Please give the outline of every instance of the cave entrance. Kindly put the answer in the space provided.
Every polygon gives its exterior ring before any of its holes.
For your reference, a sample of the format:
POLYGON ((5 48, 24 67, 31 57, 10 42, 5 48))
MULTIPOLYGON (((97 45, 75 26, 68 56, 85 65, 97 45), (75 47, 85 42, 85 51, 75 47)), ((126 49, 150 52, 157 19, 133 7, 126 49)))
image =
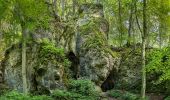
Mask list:
POLYGON ((73 51, 70 51, 67 55, 67 57, 71 63, 71 65, 70 69, 72 73, 72 77, 75 79, 78 79, 79 77, 79 58, 77 57, 73 51))
POLYGON ((104 82, 102 83, 101 88, 103 92, 105 92, 114 88, 115 82, 115 74, 116 76, 115 72, 116 73, 115 69, 113 69, 108 76, 104 82))

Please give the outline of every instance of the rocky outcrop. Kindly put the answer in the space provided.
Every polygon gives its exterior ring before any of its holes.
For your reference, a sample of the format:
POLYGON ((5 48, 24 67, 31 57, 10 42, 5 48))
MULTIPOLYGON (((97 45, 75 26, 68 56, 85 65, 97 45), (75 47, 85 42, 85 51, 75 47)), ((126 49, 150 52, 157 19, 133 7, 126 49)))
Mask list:
MULTIPOLYGON (((39 29, 36 30, 37 34, 29 34, 33 42, 27 44, 27 81, 29 90, 38 91, 45 90, 49 91, 56 88, 64 88, 64 84, 67 79, 67 73, 71 76, 68 70, 66 74, 64 69, 69 69, 68 66, 70 66, 69 62, 66 58, 64 51, 67 51, 69 60, 72 62, 71 69, 73 73, 73 77, 78 78, 86 78, 91 80, 99 86, 103 84, 108 84, 106 79, 110 79, 110 75, 111 71, 119 69, 118 68, 120 60, 119 58, 119 54, 111 50, 108 45, 107 41, 108 37, 109 25, 106 19, 104 19, 103 8, 102 4, 84 4, 80 6, 79 13, 79 18, 75 27, 76 31, 76 37, 73 27, 73 25, 69 27, 69 25, 63 26, 62 31, 60 35, 50 33, 50 32, 39 29), (65 50, 61 50, 48 42, 44 42, 47 38, 51 41, 55 41, 55 44, 61 47, 65 47, 65 50), (75 47, 77 49, 72 49, 75 47)), ((20 44, 16 44, 9 48, 6 53, 5 57, 1 64, 0 69, 0 83, 6 83, 10 88, 15 89, 22 91, 23 86, 22 85, 21 62, 21 48, 22 48, 20 44)), ((109 85, 111 84, 114 82, 110 82, 109 85)))
MULTIPOLYGON (((46 42, 43 42, 39 44, 35 43, 27 44, 27 69, 27 77, 28 89, 31 91, 41 91, 41 93, 45 91, 48 92, 56 88, 64 88, 64 83, 63 79, 64 73, 64 67, 69 65, 67 61, 69 61, 65 58, 64 51, 61 49, 57 48, 53 45, 46 42)), ((12 89, 16 89, 20 91, 22 91, 23 85, 22 87, 22 82, 21 63, 21 48, 19 44, 15 45, 14 45, 6 51, 5 59, 2 61, 0 69, 1 68, 3 67, 3 70, 1 70, 2 76, 1 74, 0 79, 3 79, 3 81, 0 81, 1 82, 8 85, 8 87, 12 89)))
POLYGON ((81 6, 79 10, 80 16, 79 20, 77 22, 77 31, 76 50, 76 54, 78 55, 80 64, 80 77, 82 78, 86 78, 90 79, 100 86, 106 79, 113 67, 118 67, 117 64, 119 62, 119 58, 114 55, 115 53, 112 52, 108 47, 107 38, 109 29, 109 25, 107 21, 104 18, 103 10, 103 6, 99 4, 85 4, 81 6))
POLYGON ((129 89, 135 89, 133 88, 137 89, 138 87, 140 91, 141 77, 141 64, 142 66, 141 60, 142 62, 141 57, 141 52, 140 47, 135 48, 133 47, 129 48, 124 48, 122 49, 124 50, 120 51, 121 55, 121 61, 117 76, 118 76, 116 80, 117 82, 117 87, 121 88, 122 89, 128 90, 129 89))

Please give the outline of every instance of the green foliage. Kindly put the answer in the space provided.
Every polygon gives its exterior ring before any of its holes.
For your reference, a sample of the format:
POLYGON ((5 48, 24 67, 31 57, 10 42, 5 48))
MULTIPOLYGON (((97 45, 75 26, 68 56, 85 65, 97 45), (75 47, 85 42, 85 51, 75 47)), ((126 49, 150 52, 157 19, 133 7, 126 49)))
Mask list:
POLYGON ((128 92, 124 94, 121 98, 124 100, 138 100, 140 98, 136 95, 128 92))
POLYGON ((65 56, 64 51, 64 49, 60 48, 56 48, 54 43, 51 42, 47 40, 44 40, 41 44, 42 48, 41 53, 43 56, 48 57, 49 55, 47 54, 56 55, 59 57, 62 58, 65 56))
POLYGON ((52 97, 58 100, 98 100, 99 96, 99 94, 96 90, 95 92, 95 87, 94 83, 93 83, 89 80, 70 80, 69 84, 68 85, 68 90, 57 90, 53 92, 52 97))
POLYGON ((105 23, 106 26, 104 27, 108 27, 107 24, 108 23, 104 21, 107 21, 102 18, 88 18, 90 19, 86 20, 87 21, 83 23, 83 24, 79 29, 82 36, 83 37, 87 38, 87 39, 83 45, 81 46, 87 50, 85 51, 87 51, 92 48, 93 50, 94 48, 101 52, 100 55, 103 51, 104 52, 111 54, 114 58, 116 56, 117 58, 118 54, 119 53, 111 52, 113 51, 109 48, 108 47, 107 37, 107 33, 102 32, 101 29, 100 29, 102 25, 100 25, 105 23))
POLYGON ((55 90, 52 95, 52 97, 56 100, 97 100, 96 97, 91 96, 87 96, 73 92, 68 91, 64 90, 55 90))
POLYGON ((25 27, 29 28, 30 30, 35 28, 37 27, 41 27, 45 28, 48 27, 48 22, 50 18, 49 15, 47 6, 44 1, 40 0, 13 0, 14 11, 12 11, 16 21, 21 24, 24 23, 25 23, 25 27))
POLYGON ((169 83, 170 79, 170 47, 165 47, 167 48, 152 50, 152 51, 148 53, 147 58, 147 65, 146 69, 148 77, 148 80, 151 82, 148 82, 148 85, 149 89, 147 90, 156 91, 154 92, 159 92, 161 91, 165 93, 170 93, 170 81, 169 83))
POLYGON ((122 94, 121 91, 116 90, 114 91, 109 91, 109 95, 112 97, 117 98, 121 97, 122 94))
POLYGON ((43 95, 39 96, 34 96, 28 95, 21 93, 20 93, 16 91, 13 91, 9 92, 5 94, 0 97, 0 100, 53 100, 51 97, 43 95))
POLYGON ((62 48, 57 48, 54 43, 51 42, 47 40, 43 40, 41 44, 40 56, 41 62, 45 62, 43 61, 48 62, 49 60, 52 61, 56 61, 57 60, 56 64, 61 64, 65 66, 65 67, 69 67, 70 66, 70 62, 69 61, 66 57, 64 51, 64 49, 62 48))
POLYGON ((47 96, 43 95, 37 96, 28 95, 14 91, 8 92, 1 96, 0 99, 1 100, 98 100, 99 96, 98 92, 96 90, 95 92, 95 87, 94 83, 93 83, 89 80, 71 80, 68 87, 68 90, 60 90, 58 89, 52 92, 51 96, 47 96))
POLYGON ((170 80, 170 47, 165 47, 167 48, 164 48, 160 50, 153 50, 153 51, 149 53, 147 59, 148 57, 148 62, 147 66, 146 71, 150 73, 156 73, 160 74, 159 77, 159 78, 156 83, 159 83, 164 82, 170 80))
POLYGON ((170 96, 169 96, 164 99, 165 100, 170 100, 170 96))
MULTIPOLYGON (((129 92, 117 90, 111 90, 110 92, 109 90, 109 95, 112 97, 116 98, 120 100, 139 100, 140 98, 140 96, 129 92)), ((146 98, 146 100, 147 100, 147 99, 146 98)))
POLYGON ((77 99, 82 97, 82 95, 80 94, 75 93, 64 90, 55 90, 52 95, 52 97, 56 99, 57 100, 75 100, 77 97, 77 99))
POLYGON ((98 94, 98 93, 95 89, 95 84, 89 80, 71 80, 68 85, 68 90, 73 92, 88 96, 97 96, 98 94))

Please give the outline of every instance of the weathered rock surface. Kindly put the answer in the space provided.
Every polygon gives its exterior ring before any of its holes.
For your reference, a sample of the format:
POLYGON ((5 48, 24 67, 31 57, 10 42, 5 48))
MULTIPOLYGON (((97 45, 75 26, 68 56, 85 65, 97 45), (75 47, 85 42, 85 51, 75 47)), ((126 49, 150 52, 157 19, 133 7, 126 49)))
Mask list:
MULTIPOLYGON (((64 86, 63 79, 64 69, 64 65, 63 60, 61 61, 59 61, 60 56, 61 58, 60 60, 62 59, 61 55, 52 54, 54 55, 52 55, 50 51, 45 55, 43 55, 44 49, 43 44, 40 44, 34 43, 32 44, 27 45, 27 78, 28 88, 31 92, 31 90, 38 91, 44 90, 44 89, 48 91, 57 88, 63 88, 64 86)), ((1 70, 0 72, 2 76, 3 77, 0 76, 1 81, 0 82, 6 84, 12 89, 16 89, 20 91, 22 91, 23 86, 22 85, 21 60, 21 49, 20 45, 13 45, 13 47, 9 48, 6 52, 5 58, 2 62, 0 66, 0 68, 4 70, 1 70)), ((49 49, 47 48, 46 48, 47 50, 49 49)))
POLYGON ((112 53, 112 51, 108 48, 107 39, 107 35, 109 30, 109 26, 107 21, 103 18, 103 6, 99 4, 86 4, 81 6, 79 11, 81 16, 78 21, 77 24, 78 29, 77 31, 76 50, 76 52, 79 58, 80 62, 80 77, 82 78, 86 78, 90 79, 100 86, 107 77, 112 69, 114 68, 112 67, 117 67, 119 66, 115 66, 119 59, 118 58, 113 56, 112 53))
MULTIPOLYGON (((74 31, 70 31, 72 28, 67 29, 70 33, 69 35, 63 32, 62 36, 59 36, 59 39, 55 40, 57 37, 47 31, 48 32, 42 32, 42 30, 37 30, 38 34, 32 34, 32 36, 34 43, 28 43, 27 48, 27 81, 29 90, 41 90, 45 89, 49 90, 57 88, 64 88, 64 82, 63 80, 65 75, 64 71, 65 63, 65 55, 60 54, 60 52, 52 47, 51 46, 43 47, 42 41, 47 38, 48 39, 56 42, 70 38, 62 43, 62 47, 65 47, 66 51, 72 50, 76 56, 75 58, 80 61, 74 61, 76 66, 79 66, 75 73, 79 74, 79 78, 86 78, 91 80, 99 86, 106 80, 111 71, 118 69, 119 64, 120 60, 118 54, 110 49, 107 42, 108 37, 109 25, 106 19, 104 19, 103 6, 99 4, 85 4, 80 7, 79 11, 80 17, 77 22, 76 28, 77 30, 75 37, 74 31), (73 48, 76 46, 75 51, 73 48), (44 49, 47 51, 44 53, 44 49), (72 42, 76 41, 76 43, 72 42), (76 37, 76 39, 73 38, 76 37)), ((0 66, 0 83, 6 83, 10 88, 15 89, 22 91, 22 87, 21 58, 21 45, 15 45, 8 49, 6 53, 5 57, 0 66)), ((73 76, 78 77, 78 74, 73 76)), ((70 73, 65 73, 68 74, 70 73)))

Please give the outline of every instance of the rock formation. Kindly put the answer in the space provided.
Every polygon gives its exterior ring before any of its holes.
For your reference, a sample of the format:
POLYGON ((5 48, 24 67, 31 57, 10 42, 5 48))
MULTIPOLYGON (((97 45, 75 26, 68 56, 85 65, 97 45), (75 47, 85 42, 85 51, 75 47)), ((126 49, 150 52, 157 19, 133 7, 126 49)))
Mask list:
POLYGON ((89 79, 93 81, 98 85, 101 86, 101 85, 107 77, 112 69, 118 66, 115 66, 118 60, 116 56, 115 58, 112 54, 112 51, 108 48, 107 37, 108 37, 109 25, 106 19, 104 19, 103 8, 103 6, 99 4, 85 4, 80 7, 79 12, 80 17, 78 21, 77 22, 77 32, 76 49, 76 53, 79 58, 80 66, 79 65, 80 71, 80 77, 89 79))
MULTIPOLYGON (((67 41, 66 46, 70 46, 65 48, 70 48, 73 50, 68 52, 71 49, 66 50, 68 55, 66 57, 64 50, 60 49, 55 47, 57 46, 45 41, 46 39, 57 42, 59 41, 54 39, 57 37, 47 31, 43 33, 42 29, 36 31, 40 33, 30 34, 34 42, 27 43, 27 73, 27 77, 28 89, 31 91, 45 91, 50 92, 50 90, 57 88, 64 88, 65 81, 67 81, 67 75, 71 75, 70 71, 66 71, 65 69, 69 69, 68 67, 69 65, 69 59, 72 63, 71 67, 72 73, 72 77, 79 79, 79 78, 84 79, 89 79, 96 83, 96 85, 101 86, 104 84, 108 84, 113 89, 113 82, 109 82, 107 79, 111 77, 110 74, 113 69, 117 70, 119 63, 119 57, 117 53, 112 51, 109 47, 107 41, 108 37, 109 25, 106 19, 104 19, 103 8, 102 4, 82 4, 79 9, 79 18, 77 22, 76 28, 76 36, 75 43, 71 46, 69 45, 72 40, 67 41), (76 46, 76 49, 73 49, 74 46, 76 46)), ((16 89, 22 91, 23 86, 22 85, 21 62, 21 48, 22 48, 20 44, 14 44, 13 46, 6 50, 5 58, 3 60, 0 65, 0 84, 7 84, 9 88, 16 89)), ((56 44, 58 43, 53 43, 56 44)), ((103 86, 106 87, 108 86, 103 86)))
MULTIPOLYGON (((55 48, 45 43, 39 43, 41 44, 34 43, 30 43, 32 44, 27 44, 27 77, 28 89, 31 91, 40 91, 45 89, 50 92, 50 90, 57 88, 63 88, 64 84, 63 80, 64 70, 64 62, 65 62, 64 52, 62 50, 60 51, 56 51, 55 53, 55 48), (61 54, 62 52, 64 53, 62 54, 61 54)), ((16 90, 22 91, 23 86, 22 85, 21 65, 21 48, 19 44, 15 44, 17 45, 14 45, 6 51, 5 59, 2 61, 0 69, 4 68, 1 71, 2 75, 0 75, 0 79, 4 81, 0 81, 0 83, 2 83, 7 84, 9 88, 14 89, 18 89, 16 90)))

